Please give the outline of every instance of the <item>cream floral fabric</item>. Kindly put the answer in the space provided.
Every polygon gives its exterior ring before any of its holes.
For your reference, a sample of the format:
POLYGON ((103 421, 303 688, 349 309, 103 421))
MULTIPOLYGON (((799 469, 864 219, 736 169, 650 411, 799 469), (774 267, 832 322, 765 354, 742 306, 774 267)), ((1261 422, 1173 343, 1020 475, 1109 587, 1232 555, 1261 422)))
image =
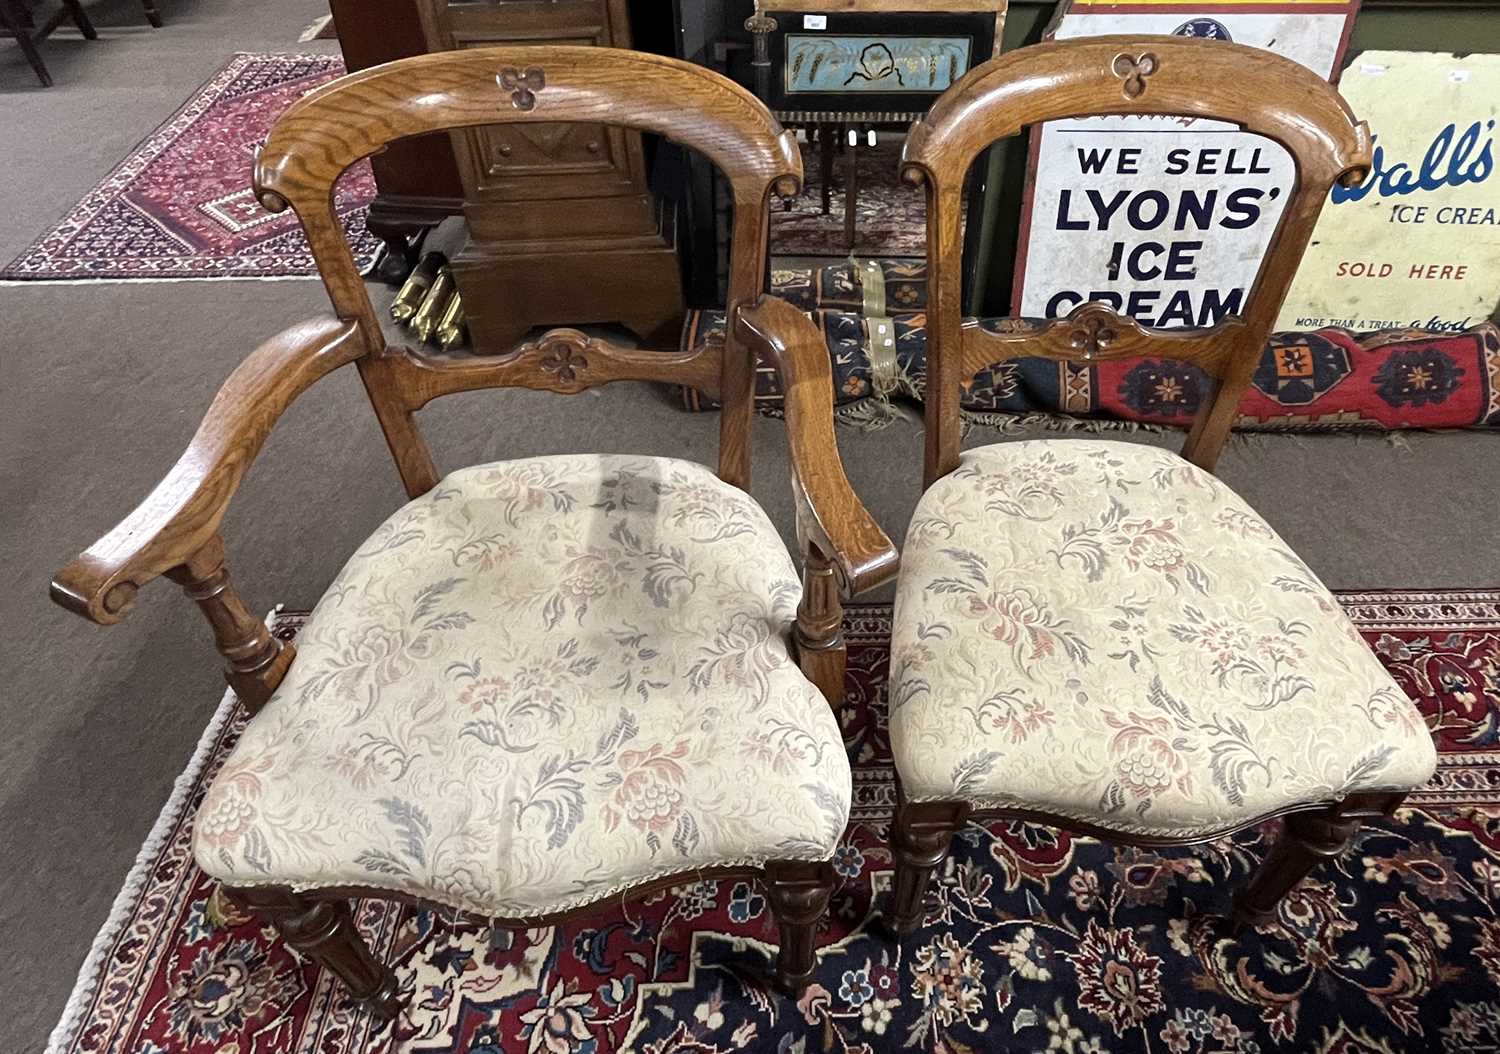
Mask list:
POLYGON ((1334 800, 1355 789, 1411 789, 1425 782, 1435 768, 1435 749, 1418 711, 1380 666, 1327 590, 1257 513, 1217 479, 1167 451, 1131 443, 1055 440, 1000 444, 966 452, 959 467, 923 494, 907 536, 895 610, 890 707, 894 756, 905 791, 911 799, 962 799, 986 806, 1036 809, 1126 832, 1187 836, 1219 830, 1289 806, 1334 800))
POLYGON ((851 773, 832 709, 790 659, 783 638, 800 596, 797 573, 775 529, 755 501, 695 463, 645 457, 565 456, 496 463, 457 472, 389 518, 351 559, 311 614, 287 678, 247 729, 210 788, 197 817, 193 844, 201 867, 226 883, 383 886, 488 915, 523 916, 568 909, 647 879, 705 866, 830 857, 848 818, 851 773))

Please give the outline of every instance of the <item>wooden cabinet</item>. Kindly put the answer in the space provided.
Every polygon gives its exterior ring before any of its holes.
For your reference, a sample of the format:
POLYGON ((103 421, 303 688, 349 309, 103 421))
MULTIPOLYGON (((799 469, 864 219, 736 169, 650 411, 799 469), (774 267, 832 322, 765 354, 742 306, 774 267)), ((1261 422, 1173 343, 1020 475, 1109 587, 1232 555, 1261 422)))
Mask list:
MULTIPOLYGON (((462 187, 470 240, 452 264, 476 352, 503 352, 533 325, 621 322, 653 344, 675 345, 683 311, 681 271, 674 243, 672 212, 662 208, 648 188, 646 146, 638 133, 594 124, 510 124, 452 132, 452 151, 462 187)), ((446 50, 514 43, 631 47, 626 0, 416 0, 429 50, 446 50)))
MULTIPOLYGON (((382 276, 398 281, 416 260, 408 258, 408 243, 418 232, 462 211, 464 190, 447 134, 438 134, 396 141, 370 160, 378 190, 369 212, 368 228, 388 245, 382 276)), ((346 66, 350 72, 427 52, 428 48, 415 0, 328 0, 346 66)))

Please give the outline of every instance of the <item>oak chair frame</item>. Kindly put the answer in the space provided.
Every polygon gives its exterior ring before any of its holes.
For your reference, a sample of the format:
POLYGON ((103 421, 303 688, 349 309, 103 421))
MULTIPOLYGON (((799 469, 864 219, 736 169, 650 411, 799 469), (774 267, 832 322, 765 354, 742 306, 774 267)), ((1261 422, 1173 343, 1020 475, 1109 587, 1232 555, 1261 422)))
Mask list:
MULTIPOLYGON (((1236 44, 1161 36, 1118 36, 1049 42, 1007 53, 975 68, 947 91, 909 132, 900 166, 903 180, 926 189, 928 216, 928 378, 925 393, 924 489, 960 465, 960 387, 983 369, 1021 355, 1089 363, 1129 357, 1171 358, 1195 364, 1213 379, 1214 390, 1199 409, 1181 452, 1184 459, 1212 472, 1322 207, 1334 183, 1356 185, 1366 177, 1371 163, 1372 137, 1331 86, 1307 68, 1272 53, 1236 44), (1121 114, 1199 117, 1227 121, 1281 144, 1294 161, 1296 180, 1241 313, 1206 329, 1167 331, 1147 328, 1098 302, 1082 303, 1064 318, 1038 324, 1022 321, 997 333, 962 314, 960 199, 972 160, 993 142, 1048 120, 1121 114)), ((896 872, 889 917, 897 932, 909 932, 922 922, 925 885, 947 855, 956 832, 972 819, 1018 819, 1147 848, 1198 845, 1285 815, 1285 833, 1232 905, 1235 927, 1273 921, 1278 901, 1322 859, 1339 856, 1363 820, 1394 813, 1402 793, 1352 793, 1340 801, 1308 803, 1192 837, 1142 837, 1038 810, 983 807, 964 800, 899 800, 891 834, 896 872)))
MULTIPOLYGON (((274 212, 293 207, 303 225, 332 304, 332 314, 293 326, 260 345, 226 380, 177 465, 132 514, 54 576, 50 592, 57 603, 101 625, 120 622, 145 584, 163 575, 183 587, 208 620, 229 684, 253 715, 267 702, 293 661, 296 649, 273 638, 231 585, 219 528, 229 502, 273 425, 294 399, 326 374, 353 362, 361 377, 408 495, 418 497, 439 483, 438 472, 413 413, 440 394, 512 385, 568 394, 620 379, 687 384, 722 402, 718 475, 741 490, 748 487, 756 353, 772 361, 788 391, 786 414, 806 583, 790 641, 799 667, 833 705, 842 699, 845 653, 840 601, 895 574, 895 549, 855 496, 843 472, 832 431, 832 375, 821 336, 805 315, 762 292, 770 194, 797 192, 802 164, 794 139, 749 92, 707 69, 663 57, 595 47, 508 46, 424 55, 357 72, 310 92, 281 116, 257 158, 253 179, 259 202, 274 212), (722 341, 688 352, 630 349, 570 328, 554 329, 501 355, 445 360, 408 347, 388 346, 332 205, 332 185, 348 166, 402 137, 486 124, 540 121, 602 123, 656 132, 699 151, 721 168, 734 203, 728 308, 733 320, 722 341)), ((273 922, 290 945, 329 968, 383 1020, 401 1010, 395 975, 374 957, 355 929, 347 898, 417 899, 356 885, 300 891, 283 886, 225 888, 231 900, 273 922)), ((760 877, 781 928, 775 980, 784 990, 801 991, 814 970, 814 933, 833 886, 828 862, 768 861, 763 865, 696 869, 634 887, 629 893, 649 892, 693 878, 760 877)), ((554 915, 490 920, 512 929, 556 922, 597 909, 595 904, 554 915)))

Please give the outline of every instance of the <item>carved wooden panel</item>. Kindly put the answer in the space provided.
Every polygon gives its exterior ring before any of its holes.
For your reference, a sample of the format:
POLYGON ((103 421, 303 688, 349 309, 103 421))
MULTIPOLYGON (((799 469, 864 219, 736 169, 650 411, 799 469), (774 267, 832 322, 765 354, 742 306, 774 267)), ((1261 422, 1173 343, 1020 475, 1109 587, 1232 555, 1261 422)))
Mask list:
MULTIPOLYGON (((496 122, 456 130, 451 134, 464 186, 469 241, 453 260, 453 273, 463 299, 474 349, 487 354, 502 352, 534 325, 620 323, 651 343, 679 330, 684 304, 674 238, 649 187, 641 132, 611 124, 505 121, 501 115, 547 114, 560 96, 547 49, 598 52, 632 46, 626 0, 416 0, 423 8, 424 29, 432 49, 464 52, 498 45, 528 44, 537 58, 486 72, 495 92, 496 122)), ((579 115, 611 121, 617 116, 596 100, 579 115)))
MULTIPOLYGON (((646 177, 639 135, 617 128, 591 124, 530 124, 471 128, 454 134, 455 148, 469 201, 552 200, 561 197, 637 196, 644 192, 646 177)), ((619 0, 482 0, 478 2, 424 0, 426 30, 435 48, 462 49, 513 43, 630 47, 628 18, 619 0)), ((515 107, 545 91, 545 64, 537 69, 497 70, 497 86, 515 107)))
MULTIPOLYGON (((643 165, 638 173, 631 168, 633 159, 623 130, 600 125, 559 123, 480 127, 467 130, 466 178, 478 198, 497 193, 508 199, 549 197, 555 194, 554 178, 560 175, 585 179, 578 187, 592 194, 637 193, 645 178, 643 165)), ((533 106, 538 91, 545 91, 545 68, 533 67, 527 70, 503 70, 497 74, 497 84, 512 98, 512 105, 529 100, 533 106), (514 85, 506 86, 507 73, 514 78, 514 85)), ((562 44, 606 46, 608 39, 565 36, 547 41, 562 44)), ((492 41, 482 41, 471 46, 488 46, 492 41)))

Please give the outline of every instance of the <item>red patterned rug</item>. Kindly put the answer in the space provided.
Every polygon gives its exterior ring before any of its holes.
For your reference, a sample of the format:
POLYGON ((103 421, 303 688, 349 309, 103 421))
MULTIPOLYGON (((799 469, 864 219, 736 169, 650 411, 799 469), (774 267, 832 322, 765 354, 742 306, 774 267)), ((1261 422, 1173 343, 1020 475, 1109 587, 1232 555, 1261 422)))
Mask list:
MULTIPOLYGON (((238 54, 179 110, 132 151, 89 194, 0 273, 0 279, 19 281, 145 280, 312 277, 318 273, 294 213, 270 214, 257 203, 250 188, 252 157, 276 118, 299 96, 344 72, 338 56, 238 54)), ((336 188, 336 204, 362 269, 372 263, 380 243, 364 230, 364 213, 375 192, 369 166, 363 162, 347 172, 336 188)))
MULTIPOLYGON (((1341 601, 1361 632, 1425 713, 1443 752, 1436 778, 1391 822, 1364 830, 1353 850, 1289 896, 1274 927, 1234 938, 1218 919, 1232 889, 1264 855, 1271 827, 1193 851, 1135 851, 1020 822, 969 826, 929 898, 926 926, 897 944, 873 924, 891 875, 886 840, 894 791, 884 712, 889 607, 860 607, 848 613, 851 691, 840 714, 854 768, 854 810, 835 864, 842 881, 825 931, 816 982, 796 1004, 767 990, 760 979, 776 935, 763 894, 747 881, 695 882, 643 901, 609 905, 574 925, 508 934, 434 912, 369 900, 357 906, 357 921, 379 954, 397 967, 410 1009, 397 1026, 377 1029, 318 968, 295 957, 265 928, 228 910, 188 853, 192 811, 245 721, 235 699, 227 696, 139 858, 90 956, 48 1054, 459 1052, 466 1054, 703 1054, 741 1050, 797 1054, 912 1049, 939 1054, 997 1050, 1195 1054, 1384 1054, 1500 1048, 1500 592, 1345 594, 1341 601)), ((283 613, 273 624, 279 637, 292 638, 305 616, 283 613)))

